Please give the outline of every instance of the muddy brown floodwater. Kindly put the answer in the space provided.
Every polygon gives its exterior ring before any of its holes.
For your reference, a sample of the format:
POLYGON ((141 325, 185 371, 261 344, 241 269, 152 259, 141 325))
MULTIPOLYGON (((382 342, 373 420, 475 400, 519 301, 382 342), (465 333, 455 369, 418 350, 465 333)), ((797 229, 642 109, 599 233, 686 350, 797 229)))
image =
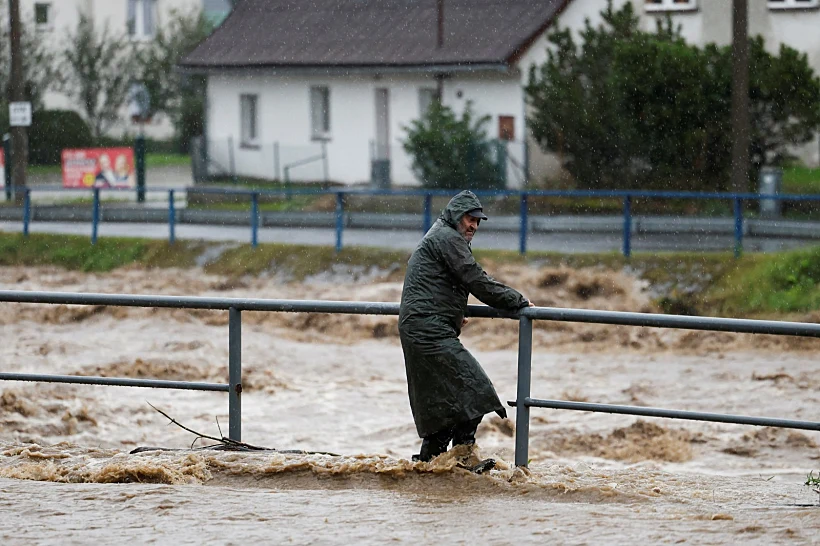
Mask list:
MULTIPOLYGON (((807 472, 820 470, 819 433, 550 410, 532 409, 529 471, 512 466, 515 422, 487 416, 479 429, 477 452, 454 450, 427 464, 408 461, 419 446, 407 400, 402 356, 394 317, 243 313, 243 441, 280 450, 243 454, 199 449, 205 442, 172 425, 147 404, 155 405, 190 428, 216 436, 228 426, 227 397, 222 393, 8 382, 0 383, 0 544, 83 544, 94 542, 324 544, 443 543, 451 544, 608 543, 785 544, 818 542, 818 494, 803 485, 807 472), (500 460, 497 468, 485 475, 472 475, 457 464, 491 456, 500 460), (160 446, 176 450, 128 453, 137 446, 160 446), (286 453, 282 450, 322 451, 340 455, 286 453)), ((802 339, 538 322, 534 335, 532 395, 539 397, 817 420, 820 343, 802 339)), ((223 382, 227 374, 227 312, 4 304, 0 308, 2 371, 223 382)), ((226 279, 195 270, 122 269, 101 276, 47 268, 0 268, 1 289, 399 301, 402 280, 390 272, 370 271, 355 279, 341 271, 294 283, 274 277, 226 279)), ((643 285, 623 273, 506 267, 498 274, 540 305, 655 311, 643 285)), ((474 319, 462 339, 482 362, 504 401, 515 398, 517 326, 514 321, 474 319)))

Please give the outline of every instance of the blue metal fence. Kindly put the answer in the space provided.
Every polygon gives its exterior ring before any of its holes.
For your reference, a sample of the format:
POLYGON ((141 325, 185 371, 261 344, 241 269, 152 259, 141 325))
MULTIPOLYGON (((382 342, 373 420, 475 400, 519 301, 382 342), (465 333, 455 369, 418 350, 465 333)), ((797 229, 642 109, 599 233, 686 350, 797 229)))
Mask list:
MULTIPOLYGON (((717 200, 731 203, 734 223, 734 255, 739 256, 743 249, 744 218, 743 207, 746 202, 763 201, 820 202, 820 194, 783 194, 775 195, 751 193, 609 190, 543 190, 521 191, 497 190, 475 190, 479 197, 519 199, 519 252, 526 255, 529 229, 529 200, 534 197, 547 198, 577 198, 621 199, 623 204, 622 252, 627 258, 632 254, 633 199, 670 199, 717 200)), ((449 190, 331 189, 287 188, 267 190, 250 190, 190 187, 185 189, 186 195, 214 194, 246 198, 250 205, 249 221, 250 242, 255 248, 258 244, 258 231, 260 226, 259 197, 288 198, 299 195, 309 196, 326 195, 335 195, 335 247, 338 252, 343 248, 343 234, 345 227, 345 199, 349 196, 419 197, 422 201, 423 211, 420 229, 426 233, 433 221, 432 198, 437 197, 449 198, 457 192, 449 190)), ((100 219, 100 189, 68 189, 60 187, 26 187, 23 208, 23 233, 28 236, 31 219, 31 192, 36 191, 92 192, 92 244, 96 243, 100 219)), ((169 242, 174 243, 176 216, 174 201, 175 189, 154 188, 143 191, 168 193, 168 208, 169 242)), ((131 193, 133 189, 105 189, 106 192, 131 193)))
MULTIPOLYGON (((515 460, 516 466, 528 466, 530 407, 611 413, 820 431, 820 422, 804 421, 780 418, 734 415, 667 409, 539 399, 531 397, 533 321, 540 320, 761 334, 801 336, 820 338, 820 324, 757 320, 720 318, 541 307, 526 308, 517 314, 506 313, 486 306, 470 305, 466 316, 489 318, 515 319, 519 321, 518 368, 516 400, 508 403, 516 408, 515 460)), ((398 315, 400 305, 396 303, 301 300, 270 300, 247 298, 224 298, 13 291, 0 291, 0 302, 43 304, 69 304, 225 310, 229 312, 228 352, 229 384, 198 383, 142 379, 47 375, 0 372, 0 380, 48 382, 229 392, 229 439, 241 442, 241 403, 242 383, 241 360, 241 311, 297 312, 384 315, 398 315)))

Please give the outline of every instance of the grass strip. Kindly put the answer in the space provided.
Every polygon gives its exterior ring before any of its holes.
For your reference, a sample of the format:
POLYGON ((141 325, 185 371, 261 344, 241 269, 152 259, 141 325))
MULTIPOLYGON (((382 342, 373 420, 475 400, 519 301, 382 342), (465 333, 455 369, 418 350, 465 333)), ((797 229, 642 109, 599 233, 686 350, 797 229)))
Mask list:
MULTIPOLYGON (((617 252, 590 254, 568 254, 532 252, 524 257, 513 251, 476 250, 476 258, 490 272, 499 265, 515 264, 545 267, 592 268, 627 272, 644 281, 663 311, 678 314, 759 318, 783 318, 820 309, 820 246, 787 252, 745 255, 734 260, 730 253, 698 253, 692 252, 636 253, 628 260, 617 252)), ((364 273, 371 269, 394 272, 396 276, 403 275, 409 251, 364 247, 347 247, 337 254, 332 247, 261 243, 255 250, 251 245, 179 240, 173 246, 164 240, 132 238, 100 238, 95 246, 84 236, 45 234, 31 234, 27 239, 20 234, 0 233, 0 266, 39 266, 50 265, 87 272, 104 272, 126 266, 138 266, 146 268, 189 268, 202 265, 206 272, 236 278, 247 275, 255 276, 275 274, 286 280, 300 281, 326 272, 346 274, 357 270, 364 273)))

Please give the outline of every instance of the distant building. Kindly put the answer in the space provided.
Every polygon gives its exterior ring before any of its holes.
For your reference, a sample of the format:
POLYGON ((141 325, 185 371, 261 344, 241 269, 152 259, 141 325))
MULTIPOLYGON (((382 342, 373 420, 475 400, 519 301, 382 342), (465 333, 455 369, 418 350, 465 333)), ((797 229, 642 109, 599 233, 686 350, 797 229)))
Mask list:
MULTIPOLYGON (((245 176, 299 180, 329 180, 346 183, 389 180, 396 185, 416 185, 409 158, 402 148, 406 125, 419 118, 439 91, 444 104, 459 112, 471 101, 477 116, 490 115, 489 136, 504 142, 508 186, 519 187, 528 175, 535 180, 561 171, 556 158, 527 145, 525 86, 530 66, 545 61, 548 30, 556 24, 579 31, 588 17, 596 25, 607 0, 443 0, 440 14, 438 0, 240 0, 224 23, 180 64, 182 69, 208 77, 206 136, 209 157, 214 163, 245 176)), ((750 34, 763 33, 772 49, 783 42, 808 53, 812 64, 820 73, 820 44, 818 0, 750 0, 750 34)), ((646 28, 653 29, 656 17, 670 14, 692 44, 728 43, 731 36, 731 2, 727 0, 615 0, 615 8, 632 1, 646 28)), ((818 163, 818 144, 800 151, 806 161, 818 163)))
MULTIPOLYGON (((55 51, 59 51, 66 46, 68 36, 75 31, 81 13, 90 15, 97 29, 101 30, 107 26, 111 34, 125 36, 132 42, 149 41, 168 19, 172 11, 185 12, 202 9, 206 17, 218 24, 230 13, 231 3, 227 0, 21 0, 21 15, 25 21, 33 21, 38 38, 48 40, 55 51)), ((173 132, 172 126, 164 116, 158 116, 145 126, 146 135, 158 138, 169 138, 173 132)), ((80 109, 62 93, 51 91, 44 96, 45 107, 51 109, 80 109)), ((127 132, 136 133, 140 128, 131 121, 129 113, 131 109, 127 106, 123 111, 122 121, 109 132, 114 136, 127 132)))

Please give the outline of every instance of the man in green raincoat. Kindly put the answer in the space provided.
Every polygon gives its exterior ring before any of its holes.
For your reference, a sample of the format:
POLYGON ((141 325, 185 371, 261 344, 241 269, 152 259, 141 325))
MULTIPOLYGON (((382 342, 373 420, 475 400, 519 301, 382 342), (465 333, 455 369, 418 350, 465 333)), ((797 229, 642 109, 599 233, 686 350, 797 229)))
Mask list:
POLYGON ((402 294, 399 319, 399 333, 404 354, 410 405, 419 436, 423 439, 420 452, 413 460, 428 461, 447 450, 450 440, 455 445, 475 443, 475 432, 484 415, 493 411, 506 418, 506 413, 490 380, 478 362, 464 347, 458 338, 465 321, 468 295, 472 294, 485 304, 507 311, 515 311, 532 304, 517 291, 491 278, 474 260, 470 244, 481 220, 488 219, 476 195, 465 190, 453 198, 413 252, 409 260, 402 294))

